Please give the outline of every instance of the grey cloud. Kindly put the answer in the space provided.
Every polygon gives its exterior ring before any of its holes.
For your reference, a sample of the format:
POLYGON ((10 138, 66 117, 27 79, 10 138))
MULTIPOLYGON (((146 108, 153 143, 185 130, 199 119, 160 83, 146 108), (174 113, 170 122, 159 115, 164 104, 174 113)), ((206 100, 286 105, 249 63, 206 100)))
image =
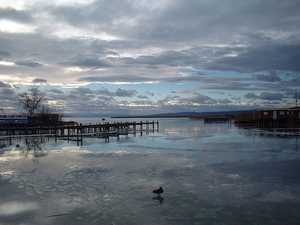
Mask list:
POLYGON ((25 61, 16 61, 15 64, 17 65, 29 67, 34 67, 32 68, 43 66, 43 64, 33 61, 27 60, 25 61))
POLYGON ((115 93, 116 96, 121 97, 132 97, 136 95, 137 93, 137 91, 133 90, 127 90, 119 88, 118 88, 115 93))
POLYGON ((231 40, 236 35, 247 31, 271 29, 276 30, 296 30, 295 21, 299 23, 299 1, 286 1, 284 2, 277 0, 253 1, 249 2, 234 0, 223 1, 213 0, 191 0, 187 2, 184 0, 178 0, 172 1, 163 6, 165 2, 161 2, 161 8, 155 10, 151 10, 152 3, 145 2, 145 7, 139 7, 136 1, 131 1, 106 0, 102 1, 96 1, 92 4, 81 8, 75 7, 68 7, 52 8, 52 13, 59 18, 66 21, 70 24, 84 26, 91 24, 95 24, 100 28, 105 28, 111 32, 118 33, 137 39, 162 41, 166 42, 175 41, 182 41, 207 40, 220 41, 220 39, 231 40), (132 25, 128 21, 135 19, 136 23, 132 25))
POLYGON ((136 95, 137 93, 137 91, 135 90, 128 90, 120 88, 119 87, 116 91, 112 91, 105 89, 96 90, 95 93, 95 94, 100 95, 115 97, 132 97, 136 95))
POLYGON ((156 56, 142 56, 136 59, 137 60, 132 60, 133 63, 139 64, 158 65, 181 66, 179 65, 190 65, 195 64, 199 62, 199 58, 197 58, 196 55, 191 54, 193 53, 186 53, 179 51, 169 51, 156 56))
MULTIPOLYGON (((9 52, 5 51, 0 51, 0 57, 5 57, 5 58, 10 57, 11 54, 9 52)), ((1 59, 2 58, 0 58, 0 59, 1 59)))
POLYGON ((11 86, 9 85, 8 84, 1 81, 0 82, 0 88, 9 88, 11 86))
POLYGON ((247 93, 245 96, 245 98, 252 99, 256 99, 260 97, 256 94, 254 93, 253 93, 247 93))
POLYGON ((155 80, 147 77, 136 76, 132 75, 111 75, 113 76, 91 75, 93 76, 82 77, 78 80, 80 81, 91 82, 145 82, 152 81, 155 80))
POLYGON ((63 103, 66 99, 66 94, 64 90, 65 89, 51 88, 45 90, 46 96, 48 100, 63 101, 63 103))
POLYGON ((133 100, 135 101, 127 102, 128 105, 132 103, 136 105, 137 106, 148 106, 152 107, 155 103, 153 101, 149 100, 133 100))
POLYGON ((114 91, 106 90, 108 89, 103 89, 93 90, 87 87, 82 87, 73 89, 68 93, 63 93, 64 98, 62 99, 65 104, 65 110, 68 112, 97 112, 100 114, 108 114, 112 115, 112 114, 117 112, 122 113, 120 112, 128 113, 128 107, 123 104, 128 105, 132 101, 122 100, 116 100, 119 98, 128 97, 132 97, 138 93, 134 90, 126 90, 120 88, 114 91))
POLYGON ((73 61, 64 63, 64 64, 69 65, 82 67, 93 68, 98 68, 109 67, 111 66, 110 63, 105 60, 92 57, 86 57, 88 58, 81 57, 77 59, 76 59, 73 61))
POLYGON ((283 44, 272 43, 263 46, 249 47, 247 51, 240 54, 236 57, 225 57, 217 60, 211 63, 207 67, 208 69, 221 70, 230 70, 244 72, 252 72, 270 70, 275 70, 300 71, 300 65, 298 61, 300 54, 300 43, 294 44, 283 44))
POLYGON ((197 93, 191 98, 186 98, 182 100, 185 101, 186 101, 190 103, 191 104, 195 103, 202 104, 214 104, 218 102, 214 99, 208 96, 198 93, 197 93))
POLYGON ((1 93, 1 95, 10 96, 15 95, 16 94, 14 90, 11 88, 9 88, 5 87, 7 88, 2 88, 0 89, 1 93))
POLYGON ((196 93, 192 94, 194 95, 190 97, 183 97, 175 95, 171 96, 167 96, 167 97, 163 99, 158 101, 159 105, 164 106, 171 105, 194 106, 195 104, 198 105, 211 105, 217 103, 217 100, 214 99, 202 94, 196 92, 196 93))
POLYGON ((214 61, 227 55, 232 54, 236 52, 243 52, 245 48, 239 47, 208 47, 202 46, 200 47, 193 47, 183 50, 176 50, 166 51, 159 54, 148 56, 141 56, 135 59, 129 58, 124 58, 123 61, 128 64, 135 64, 156 65, 179 66, 185 66, 204 67, 209 61, 214 61))
POLYGON ((269 101, 276 100, 282 100, 285 96, 283 94, 279 93, 272 93, 264 92, 260 94, 260 98, 264 100, 271 100, 269 101))
POLYGON ((4 112, 6 112, 14 111, 12 110, 18 106, 17 95, 16 90, 11 87, 1 85, 3 86, 1 87, 0 88, 0 100, 1 98, 0 110, 4 110, 4 112))
POLYGON ((48 91, 56 94, 64 94, 64 91, 60 90, 62 89, 53 88, 48 91))
POLYGON ((117 90, 113 91, 106 89, 101 89, 93 90, 87 87, 80 87, 71 91, 70 94, 76 96, 76 95, 87 96, 91 98, 96 98, 101 97, 101 98, 105 97, 106 98, 111 99, 115 97, 132 97, 136 95, 137 95, 137 91, 135 90, 119 88, 117 90))
POLYGON ((262 93, 258 95, 254 93, 249 93, 245 95, 246 98, 251 99, 256 99, 272 101, 279 100, 283 100, 281 99, 285 98, 285 95, 281 93, 274 93, 266 92, 262 92, 262 93))
POLYGON ((233 101, 229 99, 225 98, 227 99, 222 99, 218 100, 218 103, 225 105, 227 105, 233 103, 233 101))
POLYGON ((137 98, 142 99, 149 99, 149 97, 145 95, 138 95, 137 98))
POLYGON ((292 88, 296 88, 298 89, 300 85, 300 78, 298 74, 297 73, 297 77, 292 77, 291 79, 282 81, 281 84, 282 88, 285 89, 289 87, 292 88))
POLYGON ((299 15, 297 11, 299 8, 299 1, 287 1, 284 3, 278 0, 254 1, 250 2, 246 1, 230 0, 221 2, 216 0, 195 0, 187 1, 182 0, 175 1, 162 13, 154 18, 147 20, 148 23, 144 29, 150 32, 140 33, 143 38, 145 36, 150 39, 164 39, 170 41, 191 41, 196 39, 207 40, 211 38, 212 41, 219 41, 222 39, 227 41, 231 38, 235 38, 239 34, 254 30, 277 29, 290 29, 295 30, 295 20, 299 23, 299 15))
POLYGON ((241 79, 239 80, 221 79, 213 79, 210 81, 204 81, 206 82, 203 86, 204 89, 218 90, 231 91, 250 90, 261 90, 262 87, 256 86, 258 85, 253 84, 247 80, 245 81, 241 79))
MULTIPOLYGON (((19 66, 0 66, 1 74, 9 74, 31 79, 31 76, 57 83, 80 82, 171 82, 194 82, 199 88, 224 91, 256 91, 270 93, 287 89, 296 89, 300 86, 299 74, 300 38, 299 34, 300 18, 300 0, 290 1, 272 0, 256 1, 224 0, 179 0, 150 2, 142 1, 96 0, 91 4, 79 6, 67 5, 62 6, 51 4, 37 3, 28 11, 16 11, 12 9, 0 9, 0 17, 37 26, 36 32, 31 34, 1 33, 0 42, 0 60, 14 62, 19 66), (51 33, 64 26, 72 26, 88 36, 88 31, 116 36, 121 38, 115 41, 101 41, 92 37, 61 39, 51 33), (196 71, 215 70, 222 71, 229 70, 241 72, 240 78, 214 76, 215 71, 204 74, 196 71), (68 66, 76 66, 89 69, 89 72, 63 73, 68 66), (286 71, 295 71, 294 75, 285 75, 286 71), (105 68, 104 72, 95 71, 99 68, 105 68), (254 71, 254 75, 244 74, 254 71)), ((112 91, 107 89, 98 91, 80 89, 72 91, 66 89, 61 92, 48 90, 51 96, 65 101, 68 109, 74 108, 81 110, 76 101, 82 101, 87 108, 112 110, 117 108, 120 97, 127 96, 143 100, 139 94, 131 90, 112 91)), ((194 110, 192 104, 206 104, 210 107, 215 104, 228 105, 229 101, 196 95, 185 97, 190 94, 176 92, 177 96, 172 100, 194 110)), ((266 101, 280 99, 280 95, 255 94, 254 98, 266 101)), ((176 110, 169 104, 165 108, 176 110)), ((155 93, 159 99, 164 98, 155 93)))
POLYGON ((281 79, 279 75, 274 71, 272 71, 268 74, 259 74, 255 76, 256 79, 260 81, 269 82, 277 82, 281 81, 281 79))
POLYGON ((32 83, 47 83, 47 80, 45 79, 37 78, 33 80, 32 79, 32 83))
POLYGON ((33 19, 32 18, 31 14, 29 12, 22 10, 16 10, 12 8, 0 8, 0 19, 8 19, 23 22, 32 22, 33 19))

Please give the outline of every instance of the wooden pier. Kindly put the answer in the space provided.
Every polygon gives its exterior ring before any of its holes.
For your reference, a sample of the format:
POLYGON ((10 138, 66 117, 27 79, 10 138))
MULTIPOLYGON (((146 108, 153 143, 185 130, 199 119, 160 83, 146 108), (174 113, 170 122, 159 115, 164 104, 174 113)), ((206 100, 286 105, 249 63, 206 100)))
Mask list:
POLYGON ((32 137, 51 137, 56 139, 54 140, 61 139, 71 141, 75 141, 82 144, 83 138, 89 137, 90 138, 104 138, 106 142, 109 142, 111 137, 115 137, 118 139, 122 136, 131 134, 136 136, 137 134, 141 136, 145 133, 158 132, 159 130, 159 121, 141 121, 139 122, 111 122, 107 123, 87 124, 58 125, 46 126, 0 126, 0 140, 9 140, 21 138, 32 137))

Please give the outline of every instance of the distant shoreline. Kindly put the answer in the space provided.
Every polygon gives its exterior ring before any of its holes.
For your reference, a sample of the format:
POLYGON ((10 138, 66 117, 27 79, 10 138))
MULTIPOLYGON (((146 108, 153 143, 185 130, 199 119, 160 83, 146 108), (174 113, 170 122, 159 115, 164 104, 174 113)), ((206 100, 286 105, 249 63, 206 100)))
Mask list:
POLYGON ((189 112, 169 113, 156 114, 148 115, 143 115, 123 116, 111 116, 111 118, 121 118, 119 119, 126 118, 192 118, 199 117, 197 118, 204 117, 202 118, 209 117, 219 116, 226 117, 230 117, 234 115, 237 115, 241 113, 248 112, 252 112, 255 110, 241 110, 239 111, 227 111, 207 112, 189 112))
POLYGON ((121 119, 136 118, 188 118, 191 116, 114 116, 110 118, 115 119, 121 119))

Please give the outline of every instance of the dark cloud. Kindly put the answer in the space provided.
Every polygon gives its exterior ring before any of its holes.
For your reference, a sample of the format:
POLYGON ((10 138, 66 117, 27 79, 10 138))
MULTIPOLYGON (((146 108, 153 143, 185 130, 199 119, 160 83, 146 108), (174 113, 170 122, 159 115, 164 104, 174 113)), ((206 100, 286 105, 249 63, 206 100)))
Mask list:
POLYGON ((281 93, 274 93, 266 92, 262 92, 262 93, 258 95, 254 93, 249 93, 245 95, 246 98, 251 99, 256 99, 272 101, 277 100, 281 100, 286 97, 285 96, 285 95, 281 93))
POLYGON ((32 83, 47 83, 47 80, 45 79, 37 78, 33 80, 32 79, 32 83))
POLYGON ((0 60, 1 58, 2 57, 6 57, 4 58, 10 57, 10 53, 6 51, 0 51, 0 60))
POLYGON ((126 75, 115 75, 109 76, 97 75, 93 75, 91 76, 83 77, 79 79, 79 81, 92 82, 146 82, 153 81, 155 80, 151 78, 138 76, 130 75, 124 76, 126 75))
POLYGON ((48 91, 56 94, 64 94, 64 91, 60 90, 62 89, 53 88, 48 91))
POLYGON ((299 8, 299 1, 288 1, 284 3, 278 0, 254 1, 250 2, 246 1, 230 0, 221 2, 217 0, 192 0, 187 2, 183 0, 174 1, 161 13, 153 18, 146 20, 145 27, 139 34, 144 38, 169 41, 193 41, 200 40, 204 41, 210 40, 210 42, 227 41, 231 39, 239 41, 238 35, 269 29, 274 30, 288 30, 290 29, 295 30, 295 20, 299 23, 299 15, 297 11, 299 8))
POLYGON ((115 93, 115 96, 120 97, 132 97, 136 95, 137 93, 137 91, 133 90, 127 90, 119 88, 118 88, 115 93))
POLYGON ((136 95, 137 93, 137 91, 135 90, 128 90, 120 88, 119 88, 115 91, 111 91, 107 89, 103 89, 97 90, 96 89, 95 94, 100 95, 115 97, 132 97, 136 95))
POLYGON ((285 80, 281 82, 282 88, 286 88, 284 89, 291 87, 289 88, 294 88, 299 89, 300 85, 300 78, 298 74, 297 73, 297 77, 292 77, 291 79, 285 80))
POLYGON ((150 98, 146 95, 138 95, 137 98, 142 99, 148 99, 150 98))
POLYGON ((253 1, 228 0, 224 1, 214 0, 163 0, 154 2, 131 0, 126 1, 114 0, 96 0, 92 2, 80 5, 68 3, 56 4, 40 1, 25 10, 16 10, 12 8, 0 9, 0 19, 15 22, 21 29, 5 32, 5 26, 1 27, 0 44, 0 72, 5 82, 17 83, 21 90, 26 88, 19 83, 23 80, 29 82, 35 77, 34 83, 49 82, 44 88, 48 88, 49 99, 63 102, 67 110, 98 110, 110 112, 117 110, 129 112, 133 108, 128 105, 155 105, 168 110, 190 109, 195 110, 205 106, 209 108, 216 106, 232 107, 232 103, 241 103, 240 99, 244 100, 244 91, 251 92, 245 99, 264 101, 285 101, 300 85, 299 73, 300 41, 299 31, 300 21, 300 0, 286 1, 275 0, 253 1), (148 85, 142 94, 127 87, 111 90, 106 85, 117 82, 139 85, 149 84, 166 85, 170 90, 155 89, 148 85), (96 90, 85 87, 77 88, 63 88, 67 84, 82 85, 86 82, 92 83, 103 82, 102 86, 96 90), (194 93, 194 88, 187 92, 181 91, 190 87, 186 83, 206 93, 194 93), (220 99, 214 96, 221 96, 220 91, 226 94, 234 92, 233 96, 220 99), (33 26, 35 31, 22 32, 23 26, 33 26), (153 94, 143 94, 150 90, 153 94), (50 86, 55 83, 62 86, 54 86, 50 86), (170 93, 174 94, 166 97, 170 93))
POLYGON ((0 110, 4 112, 10 112, 15 110, 18 106, 17 94, 15 89, 11 87, 6 85, 1 82, 0 93, 1 104, 0 105, 0 110))
POLYGON ((8 19, 23 22, 30 22, 32 21, 32 17, 30 13, 27 11, 22 10, 18 10, 11 8, 0 8, 0 19, 8 19))
POLYGON ((27 60, 25 61, 16 61, 15 64, 17 65, 29 67, 34 67, 32 68, 43 66, 43 64, 33 61, 27 60))
POLYGON ((187 106, 191 106, 210 105, 216 104, 218 101, 206 95, 201 94, 196 92, 190 97, 182 97, 177 95, 169 96, 159 101, 159 105, 164 106, 170 105, 187 106))
POLYGON ((249 47, 247 51, 240 54, 235 57, 224 57, 215 61, 211 63, 207 66, 208 69, 221 70, 228 70, 244 72, 253 72, 269 70, 277 70, 296 71, 300 72, 300 65, 297 60, 300 56, 300 44, 285 44, 269 43, 271 44, 261 46, 253 47, 249 47))
POLYGON ((138 65, 138 64, 155 66, 161 65, 173 67, 181 66, 184 67, 191 66, 196 67, 205 67, 209 62, 214 61, 227 55, 235 53, 244 51, 244 48, 238 47, 208 47, 202 46, 204 47, 193 47, 183 50, 176 50, 166 51, 159 54, 148 56, 141 56, 135 59, 131 58, 122 58, 122 62, 126 64, 133 64, 138 65))
POLYGON ((247 93, 245 96, 245 98, 252 99, 256 99, 260 97, 256 94, 254 93, 253 93, 247 93))
POLYGON ((182 98, 184 104, 185 101, 188 104, 192 104, 190 105, 197 104, 216 104, 217 102, 218 101, 208 96, 198 93, 195 93, 193 97, 189 98, 182 98))
POLYGON ((0 88, 9 88, 10 86, 10 85, 1 81, 0 82, 0 88))
POLYGON ((53 7, 51 13, 60 19, 77 26, 87 26, 91 24, 100 28, 125 36, 136 39, 164 42, 180 42, 206 41, 217 42, 221 40, 229 41, 238 34, 250 33, 267 29, 274 30, 297 30, 295 23, 299 23, 299 1, 288 1, 272 0, 244 2, 236 0, 229 0, 221 2, 217 0, 191 0, 187 2, 185 0, 165 1, 161 1, 158 3, 141 2, 133 1, 104 0, 102 1, 96 1, 92 4, 84 7, 53 7))
POLYGON ((66 62, 62 64, 73 66, 76 66, 88 68, 97 68, 110 67, 111 65, 107 60, 96 58, 98 57, 87 57, 81 56, 76 59, 69 61, 71 62, 66 62))
POLYGON ((274 71, 269 72, 271 73, 265 74, 259 74, 255 76, 256 79, 260 81, 267 82, 277 82, 281 81, 281 80, 280 76, 274 71))

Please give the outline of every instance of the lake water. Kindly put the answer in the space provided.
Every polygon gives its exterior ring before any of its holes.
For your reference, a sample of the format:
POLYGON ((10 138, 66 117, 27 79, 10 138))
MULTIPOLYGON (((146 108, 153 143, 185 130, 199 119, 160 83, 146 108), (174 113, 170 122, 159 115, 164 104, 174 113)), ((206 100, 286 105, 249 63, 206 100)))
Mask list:
POLYGON ((189 225, 197 224, 212 225, 281 225, 300 224, 300 155, 297 137, 277 137, 260 134, 250 130, 241 129, 225 124, 205 124, 201 121, 185 119, 160 119, 160 132, 147 135, 122 137, 118 142, 114 137, 109 144, 100 139, 85 139, 82 147, 73 142, 48 140, 30 140, 26 147, 24 141, 20 140, 12 145, 0 149, 0 225, 44 225, 48 224, 65 225, 189 225), (161 199, 152 194, 152 190, 161 186, 165 189, 161 199))

